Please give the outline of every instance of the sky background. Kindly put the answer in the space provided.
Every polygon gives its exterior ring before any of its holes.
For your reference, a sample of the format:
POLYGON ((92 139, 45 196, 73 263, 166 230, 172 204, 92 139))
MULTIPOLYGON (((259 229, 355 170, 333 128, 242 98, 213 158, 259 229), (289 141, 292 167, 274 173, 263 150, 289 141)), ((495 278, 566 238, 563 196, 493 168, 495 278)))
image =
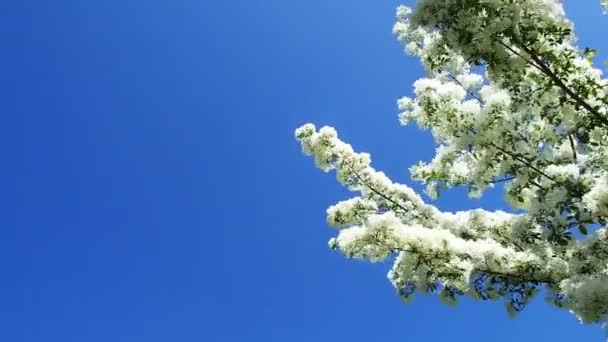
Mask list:
MULTIPOLYGON (((391 33, 397 1, 341 0, 252 0, 248 1, 168 0, 39 1, 23 0, 0 3, 1 78, 0 166, 0 341, 88 342, 293 341, 554 341, 602 341, 601 329, 581 326, 574 316, 546 305, 540 297, 515 320, 509 319, 501 304, 463 302, 456 309, 441 305, 436 297, 419 297, 410 305, 401 304, 385 275, 390 266, 347 260, 326 247, 333 232, 325 225, 325 208, 348 196, 332 176, 315 169, 312 160, 302 155, 292 131, 305 122, 336 126, 342 136, 360 150, 371 152, 375 165, 395 179, 418 187, 409 180, 408 166, 435 153, 429 133, 398 125, 395 100, 411 93, 413 81, 423 74, 418 61, 405 56, 391 33)), ((598 0, 566 0, 567 10, 576 23, 582 46, 593 46, 605 53, 608 18, 600 16, 598 0)), ((497 191, 479 200, 470 201, 459 191, 443 196, 437 204, 448 211, 475 207, 502 208, 497 191)))

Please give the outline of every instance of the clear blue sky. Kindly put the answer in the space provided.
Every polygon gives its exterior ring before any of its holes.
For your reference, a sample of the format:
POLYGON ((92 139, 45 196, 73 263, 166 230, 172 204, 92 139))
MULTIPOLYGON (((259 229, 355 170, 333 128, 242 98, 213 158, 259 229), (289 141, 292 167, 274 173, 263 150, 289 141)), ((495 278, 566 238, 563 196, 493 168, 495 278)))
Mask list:
MULTIPOLYGON (((1 2, 0 39, 2 43, 0 150, 1 165, 0 312, 0 342, 50 342, 333 341, 601 341, 601 329, 581 326, 572 315, 548 307, 540 298, 516 320, 509 319, 500 304, 465 302, 455 309, 438 304, 437 297, 419 297, 409 306, 401 304, 385 277, 388 266, 349 261, 327 249, 326 242, 333 232, 325 226, 325 207, 347 196, 331 176, 316 170, 293 139, 293 129, 306 121, 333 125, 359 149, 371 152, 376 166, 398 180, 409 182, 407 168, 418 160, 431 158, 434 149, 429 134, 397 125, 395 100, 411 92, 411 83, 422 74, 418 62, 405 56, 391 33, 394 9, 400 1, 338 0, 254 0, 250 1, 166 0, 41 1, 25 0, 1 2)), ((608 50, 605 38, 608 18, 599 16, 599 0, 566 0, 583 44, 608 50)), ((480 201, 469 202, 459 193, 442 197, 440 207, 451 210, 483 205, 491 209, 502 206, 496 192, 480 201)))

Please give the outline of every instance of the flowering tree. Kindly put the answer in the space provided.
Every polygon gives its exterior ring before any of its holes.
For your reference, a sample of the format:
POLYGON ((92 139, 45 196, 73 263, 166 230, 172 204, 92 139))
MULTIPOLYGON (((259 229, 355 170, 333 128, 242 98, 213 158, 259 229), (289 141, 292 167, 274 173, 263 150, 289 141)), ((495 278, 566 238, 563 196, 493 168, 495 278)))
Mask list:
MULTIPOLYGON (((295 134, 306 154, 314 156, 317 166, 325 171, 335 170, 338 181, 359 195, 331 206, 327 211, 328 224, 338 229, 338 235, 328 243, 348 257, 377 261, 396 256, 388 277, 401 297, 408 299, 417 292, 435 292, 447 303, 454 304, 461 295, 483 300, 503 299, 510 314, 518 312, 543 289, 550 303, 569 310, 585 323, 604 322, 608 316, 608 121, 608 82, 592 64, 593 50, 577 48, 573 31, 559 0, 419 0, 415 10, 399 6, 394 32, 409 53, 422 61, 429 77, 414 82, 414 98, 403 98, 398 101, 402 125, 414 121, 421 127, 431 131, 438 146, 435 158, 411 167, 412 179, 425 183, 428 196, 436 197, 442 189, 464 186, 474 198, 498 183, 505 185, 505 198, 515 213, 479 209, 454 213, 444 212, 426 202, 408 186, 394 182, 370 166, 370 155, 355 152, 351 146, 341 141, 333 127, 324 127, 318 130, 311 123, 298 128, 295 134)), ((608 9, 608 0, 602 0, 603 7, 608 9)))

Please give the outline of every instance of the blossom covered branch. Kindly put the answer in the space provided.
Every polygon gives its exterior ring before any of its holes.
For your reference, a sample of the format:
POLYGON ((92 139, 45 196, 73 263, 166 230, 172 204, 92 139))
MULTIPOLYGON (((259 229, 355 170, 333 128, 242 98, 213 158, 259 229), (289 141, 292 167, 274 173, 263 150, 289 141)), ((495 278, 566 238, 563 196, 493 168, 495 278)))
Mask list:
POLYGON ((369 154, 355 152, 351 146, 340 140, 334 128, 305 124, 294 133, 305 153, 314 157, 318 167, 325 171, 336 171, 338 181, 359 195, 330 207, 327 212, 328 224, 338 229, 338 235, 328 243, 348 257, 379 261, 396 256, 388 277, 400 295, 407 300, 416 292, 438 292, 447 303, 455 303, 460 295, 484 300, 505 299, 510 312, 520 311, 543 287, 551 303, 572 311, 582 322, 591 323, 608 319, 608 155, 608 83, 600 70, 594 67, 587 53, 576 46, 572 26, 558 0, 419 0, 415 12, 404 6, 398 8, 394 32, 409 54, 419 58, 428 74, 414 83, 414 96, 398 100, 400 122, 405 125, 414 122, 431 132, 437 143, 436 155, 431 161, 418 163, 410 169, 413 179, 426 184, 426 194, 435 199, 442 189, 466 185, 470 196, 480 197, 486 189, 499 183, 505 185, 505 199, 517 214, 479 209, 454 213, 444 212, 426 202, 408 186, 396 183, 372 167, 369 154))

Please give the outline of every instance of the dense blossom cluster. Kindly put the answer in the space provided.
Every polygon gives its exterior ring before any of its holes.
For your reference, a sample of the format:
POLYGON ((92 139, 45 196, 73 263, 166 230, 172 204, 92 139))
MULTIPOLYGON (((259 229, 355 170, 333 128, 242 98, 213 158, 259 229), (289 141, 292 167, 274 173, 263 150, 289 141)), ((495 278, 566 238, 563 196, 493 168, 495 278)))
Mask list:
MULTIPOLYGON (((426 202, 408 186, 396 183, 370 166, 370 156, 341 141, 333 128, 325 127, 318 130, 311 123, 300 127, 295 134, 305 153, 314 156, 317 166, 325 171, 336 171, 338 181, 359 195, 330 207, 327 212, 328 224, 338 229, 338 235, 328 243, 349 257, 377 261, 396 256, 388 277, 403 299, 409 299, 416 292, 437 292, 446 303, 455 303, 459 295, 488 300, 504 298, 510 312, 519 312, 543 287, 551 303, 569 310, 586 323, 601 322, 608 316, 608 82, 590 60, 594 51, 576 46, 572 26, 558 0, 419 0, 415 11, 399 6, 394 32, 408 53, 419 58, 427 72, 427 77, 414 82, 414 96, 398 100, 400 122, 405 125, 413 122, 431 131, 437 143, 436 157, 411 167, 412 178, 426 184, 426 193, 432 198, 439 196, 441 189, 465 186, 471 196, 478 196, 497 183, 504 184, 506 200, 517 214, 479 209, 454 213, 444 212, 426 202)), ((608 0, 601 3, 608 9, 608 0)))

